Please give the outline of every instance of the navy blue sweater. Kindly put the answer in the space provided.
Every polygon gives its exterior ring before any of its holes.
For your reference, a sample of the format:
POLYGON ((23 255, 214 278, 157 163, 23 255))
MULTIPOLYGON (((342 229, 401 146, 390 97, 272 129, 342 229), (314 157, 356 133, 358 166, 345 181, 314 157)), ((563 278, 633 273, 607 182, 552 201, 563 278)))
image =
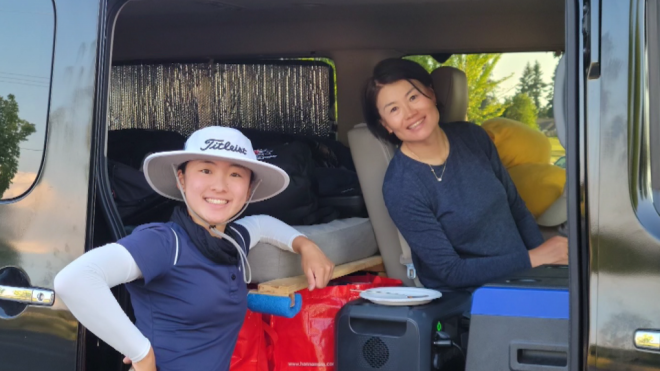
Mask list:
MULTIPOLYGON (((449 139, 450 149, 443 180, 439 183, 428 165, 417 161, 397 151, 387 170, 383 187, 383 194, 390 216, 411 248, 413 261, 421 282, 425 287, 437 289, 472 288, 531 267, 528 251, 544 242, 535 220, 519 196, 513 183, 499 158, 496 148, 485 131, 475 124, 463 122, 440 124, 449 139)), ((434 168, 437 175, 442 174, 443 164, 434 168)))

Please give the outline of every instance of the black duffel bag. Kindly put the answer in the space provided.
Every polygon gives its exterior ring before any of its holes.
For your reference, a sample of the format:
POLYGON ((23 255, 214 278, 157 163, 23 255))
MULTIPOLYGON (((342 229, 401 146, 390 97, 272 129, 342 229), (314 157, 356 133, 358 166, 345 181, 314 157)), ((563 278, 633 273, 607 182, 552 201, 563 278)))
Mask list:
POLYGON ((169 220, 174 208, 179 202, 162 196, 154 191, 149 185, 142 172, 127 165, 108 159, 108 172, 113 198, 118 211, 124 225, 139 225, 151 222, 164 222, 169 220))
POLYGON ((122 129, 108 132, 107 158, 132 167, 136 169, 140 169, 146 156, 152 153, 165 151, 182 150, 185 144, 186 138, 177 132, 145 129, 122 129))
POLYGON ((339 213, 331 207, 320 208, 318 202, 318 193, 319 189, 315 171, 316 166, 310 148, 306 143, 299 141, 293 141, 288 143, 272 145, 267 148, 256 149, 258 159, 282 168, 290 177, 290 184, 282 193, 270 199, 250 205, 246 210, 244 215, 253 215, 264 214, 272 216, 290 225, 309 225, 329 222, 339 217, 339 213))
POLYGON ((141 171, 142 162, 147 155, 156 152, 178 150, 183 149, 186 138, 177 132, 140 129, 123 129, 108 132, 108 173, 114 201, 123 223, 127 226, 133 226, 151 222, 164 222, 169 220, 174 208, 179 202, 161 196, 150 187, 141 171))

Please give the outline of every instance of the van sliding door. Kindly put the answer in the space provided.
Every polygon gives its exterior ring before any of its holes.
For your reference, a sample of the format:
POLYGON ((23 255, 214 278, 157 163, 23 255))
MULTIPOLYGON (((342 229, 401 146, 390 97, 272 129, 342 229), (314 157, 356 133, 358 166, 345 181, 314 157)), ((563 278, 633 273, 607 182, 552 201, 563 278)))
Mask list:
POLYGON ((90 177, 90 152, 97 69, 100 2, 91 0, 0 0, 0 155, 0 318, 0 369, 16 371, 75 371, 78 366, 78 324, 53 291, 54 276, 67 264, 86 250, 90 177))
POLYGON ((594 55, 593 45, 591 58, 599 59, 599 69, 588 75, 586 95, 588 187, 589 201, 588 208, 590 235, 591 261, 588 359, 590 370, 660 370, 660 317, 658 313, 660 286, 660 242, 659 185, 653 178, 660 179, 657 142, 660 137, 659 110, 660 72, 658 20, 660 15, 657 0, 631 0, 627 1, 601 1, 600 31, 590 40, 599 42, 599 55, 594 55))

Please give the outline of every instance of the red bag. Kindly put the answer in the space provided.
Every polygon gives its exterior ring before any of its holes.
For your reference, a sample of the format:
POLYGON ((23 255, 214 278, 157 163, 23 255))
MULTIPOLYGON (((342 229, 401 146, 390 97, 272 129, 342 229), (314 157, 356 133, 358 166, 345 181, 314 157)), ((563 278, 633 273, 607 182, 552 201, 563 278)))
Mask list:
POLYGON ((301 290, 303 305, 300 313, 294 318, 288 318, 272 316, 270 322, 279 340, 273 351, 274 371, 334 371, 334 323, 336 314, 347 302, 359 298, 359 292, 370 288, 388 286, 399 286, 403 283, 399 280, 370 275, 372 276, 363 276, 343 277, 331 282, 331 286, 313 291, 301 290))
POLYGON ((231 359, 230 371, 270 371, 269 362, 272 357, 273 348, 276 336, 274 332, 264 320, 263 315, 258 313, 247 310, 246 316, 242 327, 239 333, 238 339, 231 359))

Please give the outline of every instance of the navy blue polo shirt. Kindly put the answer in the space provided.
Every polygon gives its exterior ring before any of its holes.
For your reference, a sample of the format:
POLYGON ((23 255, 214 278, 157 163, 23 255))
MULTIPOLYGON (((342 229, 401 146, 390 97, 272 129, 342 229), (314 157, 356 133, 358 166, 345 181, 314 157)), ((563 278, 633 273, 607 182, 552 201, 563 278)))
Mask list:
MULTIPOLYGON (((241 270, 236 266, 219 265, 209 260, 199 252, 183 229, 174 222, 149 224, 136 228, 132 234, 118 241, 131 253, 144 278, 127 284, 135 314, 137 327, 150 341, 154 350, 157 366, 160 371, 202 370, 215 371, 228 371, 232 354, 247 309, 247 289, 241 270)), ((233 238, 247 251, 249 244, 249 233, 242 225, 232 224, 224 231, 233 238)), ((229 241, 221 240, 229 245, 229 241)))

